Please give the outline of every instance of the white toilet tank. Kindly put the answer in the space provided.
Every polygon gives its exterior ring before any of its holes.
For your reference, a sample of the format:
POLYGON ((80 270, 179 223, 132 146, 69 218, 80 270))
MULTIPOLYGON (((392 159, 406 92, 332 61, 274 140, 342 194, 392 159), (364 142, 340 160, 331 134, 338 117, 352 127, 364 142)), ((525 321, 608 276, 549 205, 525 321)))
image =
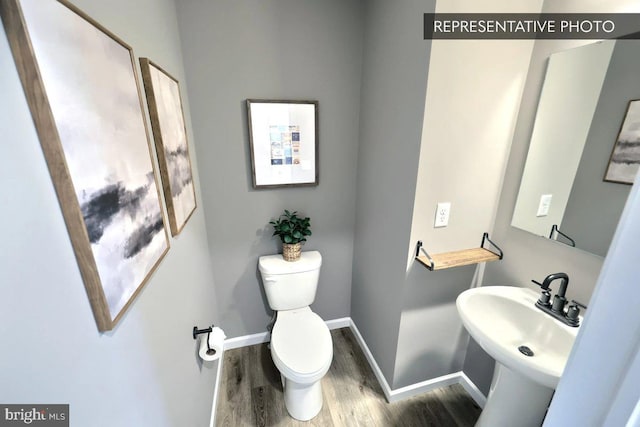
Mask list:
POLYGON ((285 261, 281 255, 263 256, 259 258, 259 266, 266 295, 271 309, 278 311, 299 309, 311 305, 315 298, 322 259, 321 254, 317 251, 302 252, 301 257, 298 261, 292 262, 285 261))

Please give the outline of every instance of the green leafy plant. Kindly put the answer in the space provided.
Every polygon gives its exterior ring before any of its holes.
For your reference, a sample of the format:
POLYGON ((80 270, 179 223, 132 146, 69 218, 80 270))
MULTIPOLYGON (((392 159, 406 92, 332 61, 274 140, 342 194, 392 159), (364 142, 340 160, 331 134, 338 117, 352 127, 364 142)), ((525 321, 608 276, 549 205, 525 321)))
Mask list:
POLYGON ((268 222, 274 227, 273 237, 274 236, 278 235, 283 243, 292 244, 307 241, 306 236, 310 236, 312 233, 310 229, 310 218, 308 217, 302 218, 297 216, 297 211, 289 212, 291 211, 285 209, 283 214, 276 220, 268 222))

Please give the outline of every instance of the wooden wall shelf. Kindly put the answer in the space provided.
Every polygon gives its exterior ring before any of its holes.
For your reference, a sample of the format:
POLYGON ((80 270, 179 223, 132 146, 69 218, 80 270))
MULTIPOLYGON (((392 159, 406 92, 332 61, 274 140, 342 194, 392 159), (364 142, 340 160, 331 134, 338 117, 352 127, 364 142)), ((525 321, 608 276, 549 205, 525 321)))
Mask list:
POLYGON ((429 260, 426 256, 419 256, 415 258, 430 270, 438 270, 474 264, 499 260, 501 256, 483 248, 475 248, 471 249, 468 249, 431 255, 433 262, 433 269, 429 260))
POLYGON ((481 247, 461 250, 430 255, 422 248, 422 241, 418 242, 415 259, 432 271, 446 269, 450 268, 500 260, 503 258, 503 251, 488 238, 488 233, 484 233, 481 245, 481 247), (483 247, 486 240, 497 249, 498 253, 492 251, 483 247), (420 255, 421 250, 425 255, 420 255))

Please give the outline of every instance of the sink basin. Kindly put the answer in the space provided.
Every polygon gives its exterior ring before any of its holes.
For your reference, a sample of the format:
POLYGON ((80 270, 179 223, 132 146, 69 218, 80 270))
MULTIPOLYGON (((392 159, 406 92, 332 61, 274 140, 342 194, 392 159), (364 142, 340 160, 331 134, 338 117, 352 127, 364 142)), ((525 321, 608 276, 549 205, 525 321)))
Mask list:
POLYGON ((534 306, 539 294, 529 289, 505 286, 491 286, 471 289, 461 293, 456 302, 457 308, 465 327, 478 344, 492 357, 507 367, 518 372, 541 385, 555 389, 562 374, 579 328, 567 326, 534 306), (522 346, 526 346, 533 352, 533 356, 527 356, 517 349, 522 346))
POLYGON ((504 286, 488 286, 468 290, 460 294, 456 301, 458 312, 466 329, 475 340, 497 363, 486 405, 476 426, 541 426, 550 400, 562 374, 579 329, 564 324, 535 307, 539 294, 527 288, 504 286))

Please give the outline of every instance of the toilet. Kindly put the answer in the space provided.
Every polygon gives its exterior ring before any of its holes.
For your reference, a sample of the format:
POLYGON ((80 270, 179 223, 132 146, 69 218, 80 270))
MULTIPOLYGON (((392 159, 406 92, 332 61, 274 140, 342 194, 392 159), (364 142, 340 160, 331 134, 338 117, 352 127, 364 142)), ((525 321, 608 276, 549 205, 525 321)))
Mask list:
POLYGON ((270 344, 272 359, 280 373, 284 391, 285 403, 288 412, 293 418, 303 421, 310 420, 320 412, 323 402, 321 380, 329 369, 333 356, 333 347, 330 332, 324 321, 310 309, 310 305, 315 298, 322 259, 321 254, 315 250, 301 253, 301 258, 294 262, 285 261, 281 255, 264 256, 259 258, 259 267, 269 306, 276 312, 276 320, 272 328, 270 344))

